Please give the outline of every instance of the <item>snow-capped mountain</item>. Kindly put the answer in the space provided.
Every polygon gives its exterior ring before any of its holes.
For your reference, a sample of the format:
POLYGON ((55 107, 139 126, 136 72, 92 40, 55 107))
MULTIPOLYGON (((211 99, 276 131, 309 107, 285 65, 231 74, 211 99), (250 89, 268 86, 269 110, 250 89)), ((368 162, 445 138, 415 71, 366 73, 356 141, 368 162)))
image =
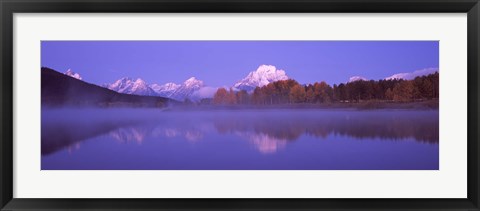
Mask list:
POLYGON ((437 68, 424 68, 426 69, 417 70, 413 72, 407 73, 398 73, 384 79, 389 80, 398 79, 411 80, 415 78, 415 77, 427 75, 432 74, 439 71, 439 69, 437 68))
POLYGON ((182 101, 188 98, 190 99, 194 93, 195 92, 203 87, 204 87, 204 82, 195 78, 196 77, 192 77, 188 79, 183 83, 176 89, 175 90, 170 97, 171 98, 182 101))
POLYGON ((238 82, 234 85, 234 88, 242 90, 251 91, 257 87, 261 87, 273 82, 281 80, 285 80, 289 79, 284 70, 277 69, 275 66, 271 65, 262 65, 258 67, 256 71, 253 71, 249 73, 246 77, 238 82))
POLYGON ((82 76, 81 78, 80 74, 74 72, 70 69, 68 69, 64 74, 77 79, 80 80, 82 80, 82 76))
POLYGON ((188 98, 188 99, 193 100, 195 100, 191 98, 195 98, 194 93, 195 93, 201 89, 204 88, 204 82, 195 78, 196 77, 191 77, 181 84, 170 83, 162 84, 164 85, 154 84, 150 85, 149 87, 156 92, 157 95, 160 96, 170 98, 181 101, 183 101, 188 98))
POLYGON ((130 78, 127 77, 120 79, 115 82, 114 83, 105 85, 105 87, 111 90, 116 91, 120 93, 131 94, 149 96, 155 96, 157 95, 155 91, 151 89, 145 81, 139 78, 135 80, 134 80, 130 78))
POLYGON ((359 80, 363 81, 367 81, 368 79, 364 77, 360 76, 354 76, 350 77, 348 82, 361 81, 359 80))
POLYGON ((149 87, 153 90, 160 96, 166 97, 170 97, 175 91, 177 89, 181 86, 181 85, 173 83, 167 83, 163 85, 155 84, 151 84, 149 87))

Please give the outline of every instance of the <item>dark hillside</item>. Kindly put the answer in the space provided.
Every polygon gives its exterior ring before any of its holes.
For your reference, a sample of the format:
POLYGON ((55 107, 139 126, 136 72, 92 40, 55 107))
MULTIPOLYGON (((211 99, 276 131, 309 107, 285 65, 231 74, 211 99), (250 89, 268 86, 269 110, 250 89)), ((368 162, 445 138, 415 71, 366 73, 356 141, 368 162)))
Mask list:
POLYGON ((41 98, 42 106, 50 106, 54 107, 63 106, 82 106, 105 107, 164 107, 170 104, 174 104, 179 102, 164 97, 146 96, 133 95, 118 93, 114 91, 92 84, 73 78, 46 67, 41 67, 41 98))

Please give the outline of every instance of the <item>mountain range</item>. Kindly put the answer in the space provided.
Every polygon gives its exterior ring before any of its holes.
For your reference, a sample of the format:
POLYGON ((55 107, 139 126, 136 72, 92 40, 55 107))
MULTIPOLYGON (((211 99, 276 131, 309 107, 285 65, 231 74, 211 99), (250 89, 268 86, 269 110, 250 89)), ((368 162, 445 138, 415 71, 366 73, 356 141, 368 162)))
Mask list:
MULTIPOLYGON (((120 93, 141 95, 150 96, 159 96, 174 99, 180 101, 184 101, 185 99, 196 100, 203 98, 213 97, 213 95, 217 88, 207 87, 204 82, 194 77, 191 77, 182 83, 178 84, 171 82, 164 84, 152 83, 154 84, 148 84, 141 79, 122 78, 111 84, 102 85, 109 89, 120 93)), ((256 70, 251 72, 244 78, 240 80, 232 86, 233 89, 238 90, 244 90, 251 93, 256 87, 261 87, 273 82, 280 80, 287 80, 288 78, 284 70, 281 70, 272 65, 261 65, 256 70)))
POLYGON ((194 93, 204 87, 205 87, 204 82, 195 78, 196 77, 191 77, 185 81, 181 84, 169 83, 167 83, 163 85, 153 84, 149 86, 157 93, 157 95, 174 99, 181 101, 194 97, 194 93))
POLYGON ((104 87, 117 92, 121 93, 138 95, 151 96, 156 96, 157 94, 145 81, 139 78, 135 80, 131 78, 125 77, 118 80, 111 84, 105 84, 104 87))
MULTIPOLYGON (((183 101, 187 99, 197 101, 203 98, 212 98, 218 87, 212 87, 206 86, 204 82, 194 77, 192 77, 179 84, 172 82, 161 84, 154 83, 150 84, 139 78, 136 79, 125 77, 110 84, 105 84, 101 86, 117 92, 127 94, 147 96, 158 96, 173 99, 179 101, 183 101)), ((236 91, 240 90, 244 90, 250 93, 257 87, 261 87, 276 81, 289 79, 285 71, 272 65, 260 65, 257 69, 248 73, 245 77, 234 84, 231 88, 236 91)), ((438 68, 428 68, 408 73, 399 73, 383 79, 387 80, 402 79, 410 80, 418 76, 427 75, 438 71, 438 68)), ((64 74, 77 79, 82 80, 81 76, 70 69, 64 74)), ((362 80, 369 80, 362 76, 351 76, 347 83, 362 80)))
POLYGON ((199 80, 194 77, 192 77, 180 84, 176 84, 171 82, 162 85, 154 83, 155 84, 148 84, 143 80, 139 78, 135 80, 126 77, 118 80, 111 84, 102 85, 109 89, 120 93, 140 95, 149 96, 159 96, 173 99, 183 101, 192 97, 194 93, 204 87, 203 81, 199 80))

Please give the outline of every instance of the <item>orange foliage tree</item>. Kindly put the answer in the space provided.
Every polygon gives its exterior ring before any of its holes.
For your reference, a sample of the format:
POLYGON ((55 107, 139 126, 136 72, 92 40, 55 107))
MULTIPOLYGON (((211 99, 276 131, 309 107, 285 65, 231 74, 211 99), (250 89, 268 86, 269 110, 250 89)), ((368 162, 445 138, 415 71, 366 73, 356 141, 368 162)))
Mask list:
POLYGON ((226 104, 228 96, 228 93, 226 89, 224 88, 219 88, 215 94, 214 93, 213 103, 216 104, 226 104))

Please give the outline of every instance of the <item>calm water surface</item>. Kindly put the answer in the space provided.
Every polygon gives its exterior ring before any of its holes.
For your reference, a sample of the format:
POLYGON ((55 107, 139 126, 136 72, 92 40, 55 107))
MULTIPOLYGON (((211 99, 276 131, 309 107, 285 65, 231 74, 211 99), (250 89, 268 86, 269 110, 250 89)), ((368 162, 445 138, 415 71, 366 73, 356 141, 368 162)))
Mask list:
POLYGON ((42 111, 41 160, 43 170, 198 170, 366 170, 433 170, 439 168, 439 119, 438 110, 377 110, 367 111, 345 110, 230 110, 208 111, 171 111, 123 109, 59 109, 42 111))

